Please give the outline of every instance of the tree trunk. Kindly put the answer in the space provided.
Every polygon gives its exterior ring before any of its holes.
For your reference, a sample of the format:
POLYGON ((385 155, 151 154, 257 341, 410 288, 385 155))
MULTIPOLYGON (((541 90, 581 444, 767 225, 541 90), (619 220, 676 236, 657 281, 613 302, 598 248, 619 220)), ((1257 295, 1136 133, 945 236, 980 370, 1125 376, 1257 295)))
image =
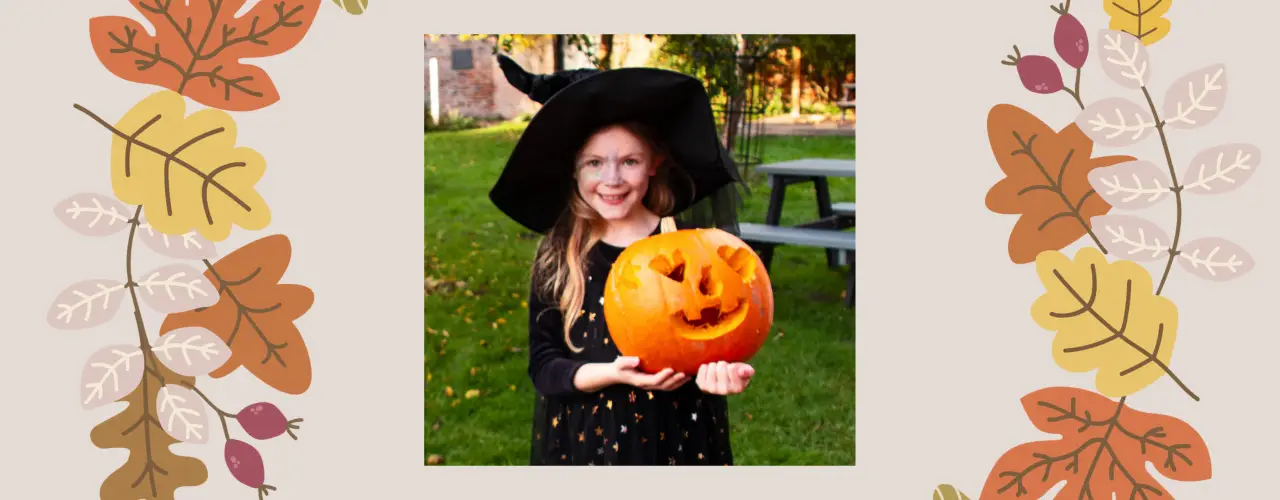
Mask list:
POLYGON ((612 68, 612 62, 614 39, 614 35, 610 34, 601 35, 601 50, 599 56, 599 63, 600 69, 607 70, 612 68))
POLYGON ((801 63, 802 59, 801 48, 793 46, 791 50, 792 54, 791 69, 792 69, 791 82, 791 116, 799 118, 801 112, 801 88, 803 76, 802 67, 801 63))
POLYGON ((745 36, 736 34, 737 48, 733 62, 734 68, 734 82, 730 89, 730 93, 727 99, 725 118, 725 145, 728 151, 732 155, 734 151, 740 122, 743 116, 742 109, 746 105, 743 84, 745 79, 744 70, 741 63, 741 57, 745 52, 745 36))
POLYGON ((553 59, 554 71, 558 72, 564 70, 565 62, 565 50, 564 52, 565 39, 565 35, 554 35, 553 44, 553 59))

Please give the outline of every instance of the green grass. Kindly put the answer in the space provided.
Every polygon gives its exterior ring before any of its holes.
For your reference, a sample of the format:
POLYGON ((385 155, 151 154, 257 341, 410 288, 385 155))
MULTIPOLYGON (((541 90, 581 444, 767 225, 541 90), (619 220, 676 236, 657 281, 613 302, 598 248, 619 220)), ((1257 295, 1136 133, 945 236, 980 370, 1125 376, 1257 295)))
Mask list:
MULTIPOLYGON (((425 455, 440 455, 451 465, 527 465, 534 391, 527 375, 527 300, 529 265, 537 240, 495 208, 486 197, 525 124, 511 123, 487 128, 425 135, 425 276, 439 283, 425 301, 426 336, 425 455), (477 397, 466 398, 469 390, 480 391, 477 397)), ((820 249, 783 247, 776 250, 771 274, 776 302, 774 335, 751 362, 758 372, 747 392, 729 399, 735 461, 742 465, 854 465, 855 449, 854 313, 840 304, 845 282, 842 273, 828 269, 820 249)), ((806 157, 849 158, 856 156, 853 137, 767 137, 763 146, 764 161, 771 162, 806 157)), ((815 194, 811 185, 790 186, 782 222, 792 224, 816 218, 815 194)), ((763 222, 768 200, 768 187, 754 178, 741 220, 763 222)), ((832 201, 854 201, 856 188, 853 179, 831 179, 832 201)))

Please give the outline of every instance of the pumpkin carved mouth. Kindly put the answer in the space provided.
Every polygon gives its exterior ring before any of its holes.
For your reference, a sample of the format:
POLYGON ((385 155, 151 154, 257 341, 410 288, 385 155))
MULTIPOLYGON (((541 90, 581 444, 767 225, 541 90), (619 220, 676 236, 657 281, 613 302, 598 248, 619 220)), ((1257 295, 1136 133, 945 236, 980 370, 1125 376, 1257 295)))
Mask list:
MULTIPOLYGON (((675 322, 684 328, 678 328, 680 336, 692 340, 707 340, 717 338, 733 330, 744 320, 748 307, 740 298, 727 300, 722 295, 726 285, 714 271, 711 265, 704 265, 699 268, 696 286, 687 281, 687 264, 680 250, 676 250, 669 258, 660 255, 649 262, 649 268, 674 282, 687 286, 698 307, 682 308, 673 312, 675 322)), ((743 284, 749 284, 755 273, 751 255, 740 248, 721 246, 716 252, 733 271, 732 279, 738 280, 743 284)))

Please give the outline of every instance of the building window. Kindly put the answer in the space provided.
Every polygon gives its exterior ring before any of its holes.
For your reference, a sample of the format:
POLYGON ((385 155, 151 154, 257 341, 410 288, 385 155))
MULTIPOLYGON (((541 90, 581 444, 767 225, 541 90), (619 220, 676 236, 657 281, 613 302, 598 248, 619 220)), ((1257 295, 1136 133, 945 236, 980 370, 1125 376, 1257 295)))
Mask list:
POLYGON ((451 54, 452 68, 454 70, 469 70, 473 69, 473 62, 472 51, 469 49, 454 49, 451 54))

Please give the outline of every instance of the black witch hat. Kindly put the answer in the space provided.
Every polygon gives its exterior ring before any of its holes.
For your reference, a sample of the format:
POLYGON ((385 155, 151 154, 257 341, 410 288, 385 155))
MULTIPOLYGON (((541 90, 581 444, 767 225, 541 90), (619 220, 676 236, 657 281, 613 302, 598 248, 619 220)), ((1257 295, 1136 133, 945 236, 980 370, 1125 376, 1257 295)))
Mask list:
POLYGON ((507 56, 499 54, 499 64, 509 84, 543 105, 523 132, 489 196, 492 202, 513 220, 538 233, 547 233, 566 209, 574 188, 573 157, 593 132, 604 126, 629 121, 641 122, 654 131, 669 150, 674 163, 683 173, 670 176, 669 182, 677 200, 672 213, 657 215, 675 217, 691 227, 718 227, 737 234, 736 210, 741 200, 732 184, 742 184, 737 167, 718 137, 708 94, 696 78, 676 72, 652 68, 623 68, 611 70, 579 69, 546 74, 530 74, 507 56))

